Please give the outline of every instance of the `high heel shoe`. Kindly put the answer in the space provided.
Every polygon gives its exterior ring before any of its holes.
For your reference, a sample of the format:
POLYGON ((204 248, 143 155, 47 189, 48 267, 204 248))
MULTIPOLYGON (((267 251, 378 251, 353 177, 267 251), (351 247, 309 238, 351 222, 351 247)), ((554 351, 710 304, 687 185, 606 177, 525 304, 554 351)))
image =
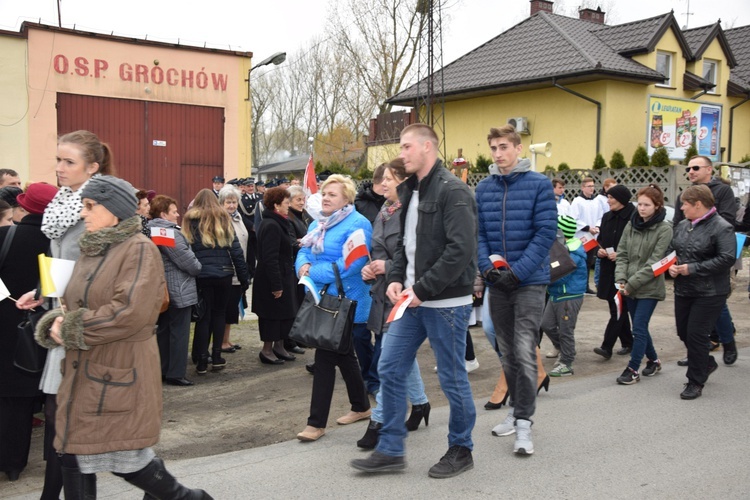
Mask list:
POLYGON ((430 403, 429 402, 419 405, 412 405, 411 413, 408 419, 405 424, 408 431, 413 431, 417 430, 421 422, 422 418, 424 418, 425 426, 429 426, 429 416, 431 409, 430 403))
POLYGON ((501 369, 501 374, 489 400, 483 407, 488 410, 493 410, 501 408, 503 405, 507 404, 509 393, 506 380, 505 379, 504 373, 501 369))
POLYGON ((543 387, 547 393, 548 391, 550 380, 550 379, 549 375, 545 375, 544 379, 542 381, 538 386, 537 395, 543 387))
POLYGON ((371 420, 369 424, 365 434, 361 439, 357 441, 357 447, 364 449, 374 449, 378 443, 380 430, 382 427, 382 423, 376 422, 371 420))

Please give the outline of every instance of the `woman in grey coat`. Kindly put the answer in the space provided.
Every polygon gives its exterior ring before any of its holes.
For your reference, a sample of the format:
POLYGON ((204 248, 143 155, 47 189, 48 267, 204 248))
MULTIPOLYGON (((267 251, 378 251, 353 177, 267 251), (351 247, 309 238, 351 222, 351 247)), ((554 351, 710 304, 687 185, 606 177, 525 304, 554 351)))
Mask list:
POLYGON ((194 383, 186 378, 188 344, 190 332, 191 309, 198 301, 195 277, 199 274, 202 266, 188 244, 177 223, 179 217, 176 200, 165 195, 158 195, 151 201, 149 228, 171 229, 174 240, 174 246, 159 245, 158 240, 154 240, 159 247, 164 266, 170 301, 168 309, 159 315, 157 326, 157 339, 161 360, 162 377, 167 384, 178 386, 190 386, 194 383))
MULTIPOLYGON (((376 367, 381 350, 382 342, 386 342, 388 325, 386 321, 392 309, 393 305, 386 296, 387 277, 397 245, 400 231, 400 220, 401 206, 396 188, 407 176, 402 159, 398 158, 386 164, 382 182, 383 191, 386 199, 373 223, 371 262, 362 268, 362 278, 366 281, 370 280, 375 281, 370 290, 372 301, 367 328, 375 334, 376 341, 372 367, 376 367)), ((418 364, 416 358, 407 378, 407 391, 412 407, 412 412, 406 424, 408 430, 416 430, 424 417, 426 426, 429 421, 430 406, 425 391, 418 364)), ((372 411, 370 423, 363 438, 357 442, 357 446, 364 449, 373 449, 377 444, 382 421, 382 409, 381 392, 376 394, 376 406, 372 411)))

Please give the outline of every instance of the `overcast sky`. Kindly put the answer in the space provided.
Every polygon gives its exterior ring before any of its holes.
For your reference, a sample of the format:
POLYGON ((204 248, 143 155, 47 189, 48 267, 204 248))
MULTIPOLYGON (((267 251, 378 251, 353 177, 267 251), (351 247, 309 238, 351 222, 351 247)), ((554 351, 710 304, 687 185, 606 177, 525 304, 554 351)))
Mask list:
MULTIPOLYGON (((63 27, 128 36, 171 42, 179 40, 183 43, 254 52, 255 63, 278 51, 296 52, 313 38, 325 36, 328 0, 60 0, 63 27)), ((445 64, 480 45, 528 17, 529 0, 442 0, 445 6, 443 47, 445 64)), ((722 23, 737 27, 750 24, 750 0, 626 0, 602 0, 602 9, 612 14, 609 24, 618 24, 659 15, 673 10, 680 26, 685 25, 689 3, 689 27, 696 27, 714 23, 720 18, 722 23)), ((24 20, 57 26, 57 0, 0 0, 0 29, 17 31, 24 20)), ((578 6, 582 0, 564 0, 565 6, 578 6)))

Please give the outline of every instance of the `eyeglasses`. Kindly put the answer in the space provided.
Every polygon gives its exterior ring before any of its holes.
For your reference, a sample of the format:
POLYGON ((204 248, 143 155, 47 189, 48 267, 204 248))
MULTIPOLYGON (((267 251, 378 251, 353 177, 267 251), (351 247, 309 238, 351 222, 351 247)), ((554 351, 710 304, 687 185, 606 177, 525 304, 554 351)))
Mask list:
POLYGON ((693 166, 691 167, 689 166, 685 168, 686 173, 688 173, 692 170, 693 171, 697 171, 703 168, 708 166, 693 166))
POLYGON ((90 202, 84 202, 83 204, 84 208, 88 211, 92 211, 94 207, 98 206, 99 204, 98 202, 94 202, 88 201, 90 202))
POLYGON ((594 184, 590 184, 588 185, 584 185, 581 187, 586 188, 592 188, 596 186, 594 184))

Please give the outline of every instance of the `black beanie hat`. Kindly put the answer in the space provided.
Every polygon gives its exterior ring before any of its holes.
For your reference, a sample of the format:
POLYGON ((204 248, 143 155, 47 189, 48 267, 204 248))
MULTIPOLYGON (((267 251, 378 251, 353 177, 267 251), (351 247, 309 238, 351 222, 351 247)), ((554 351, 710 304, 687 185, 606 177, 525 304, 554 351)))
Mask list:
POLYGON ((607 195, 611 196, 623 205, 627 205, 632 198, 632 194, 626 186, 618 184, 609 188, 607 195))

